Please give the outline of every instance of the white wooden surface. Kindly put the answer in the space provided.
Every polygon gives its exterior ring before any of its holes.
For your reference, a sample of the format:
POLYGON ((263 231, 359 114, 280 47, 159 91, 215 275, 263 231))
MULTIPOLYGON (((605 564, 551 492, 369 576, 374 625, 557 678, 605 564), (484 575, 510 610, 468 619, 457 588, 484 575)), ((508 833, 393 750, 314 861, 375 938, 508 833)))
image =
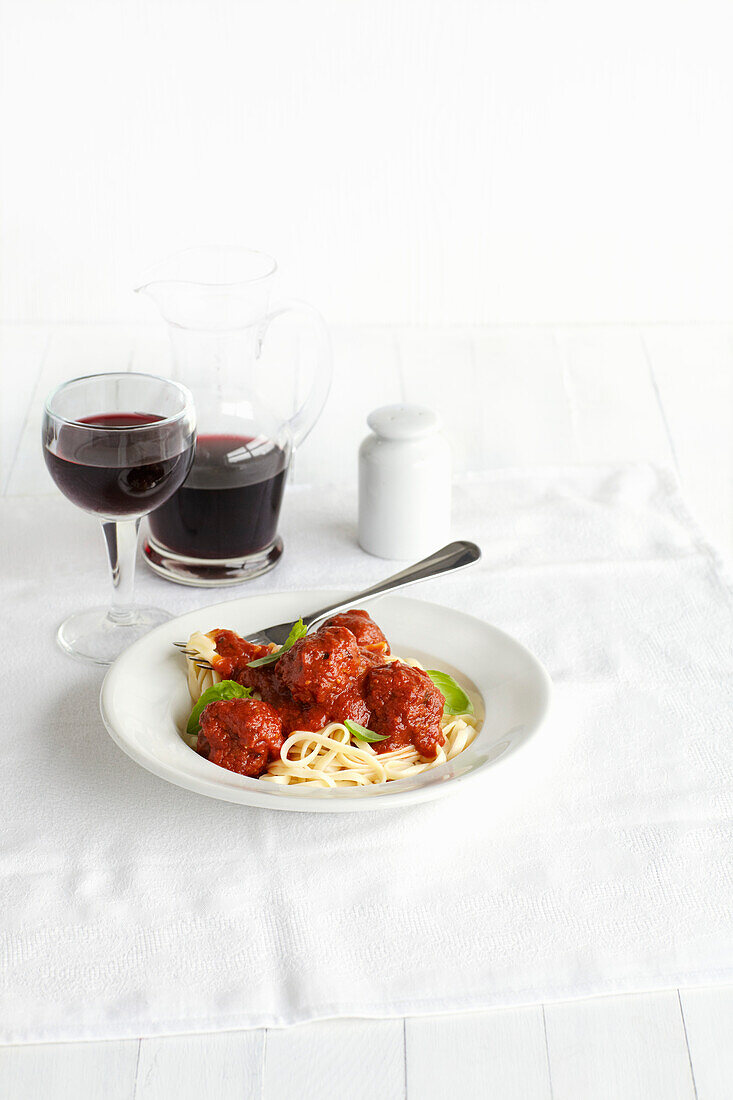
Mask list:
MULTIPOLYGON (((288 1029, 104 1043, 68 1044, 0 1048, 0 1095, 17 1100, 82 1097, 86 1100, 226 1100, 260 1096, 266 1100, 368 1098, 496 1097, 505 1100, 616 1098, 726 1100, 733 1095, 733 988, 662 992, 404 1021, 330 1021, 288 1029)), ((355 465, 334 467, 335 456, 354 455, 366 412, 377 403, 407 396, 440 405, 454 440, 459 470, 514 464, 641 460, 658 462, 678 469, 690 506, 704 530, 730 558, 733 554, 733 330, 726 326, 562 328, 537 327, 489 329, 336 329, 337 378, 326 415, 299 457, 294 474, 297 481, 355 474, 355 465)), ((133 368, 165 370, 165 344, 158 329, 120 326, 0 327, 0 492, 46 494, 53 491, 39 455, 40 400, 54 383, 88 370, 133 368)))
POLYGON ((729 319, 733 295, 733 148, 729 139, 733 78, 730 62, 733 10, 728 0, 622 0, 601 4, 578 0, 265 0, 3 0, 0 42, 0 250, 0 318, 4 321, 109 321, 153 317, 129 291, 141 268, 188 244, 246 243, 274 252, 291 292, 310 297, 332 323, 457 323, 729 319))

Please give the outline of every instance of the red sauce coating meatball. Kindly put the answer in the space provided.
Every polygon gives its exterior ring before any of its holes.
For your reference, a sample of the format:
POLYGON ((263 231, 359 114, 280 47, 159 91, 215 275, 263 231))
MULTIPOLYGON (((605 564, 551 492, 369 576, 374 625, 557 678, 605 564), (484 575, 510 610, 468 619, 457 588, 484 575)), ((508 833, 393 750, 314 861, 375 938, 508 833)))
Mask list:
POLYGON ((370 728, 371 712, 364 697, 364 685, 365 679, 370 670, 384 663, 381 655, 366 649, 360 649, 359 667, 353 681, 337 696, 333 699, 330 705, 330 720, 342 722, 348 720, 355 721, 366 728, 370 728))
POLYGON ((276 710, 266 702, 251 699, 215 700, 201 712, 197 751, 215 764, 241 774, 255 778, 260 776, 267 768, 270 762, 278 757, 283 740, 282 721, 276 710))
POLYGON ((358 684, 363 687, 364 680, 367 674, 372 668, 383 666, 385 662, 382 655, 366 649, 360 649, 360 665, 357 677, 358 684))
POLYGON ((357 670, 340 692, 327 698, 324 702, 309 704, 297 701, 279 675, 280 661, 249 671, 249 676, 243 675, 239 682, 246 682, 277 710, 282 719, 285 736, 296 730, 319 730, 332 721, 343 721, 350 719, 368 727, 371 715, 363 696, 363 681, 370 669, 383 663, 382 657, 368 650, 359 650, 357 670))
POLYGON ((246 671, 249 662, 270 653, 270 646, 262 646, 250 643, 234 632, 226 629, 220 629, 214 632, 213 638, 217 653, 215 663, 217 672, 225 679, 233 679, 247 686, 254 686, 239 678, 242 674, 247 675, 246 671))
POLYGON ((230 677, 244 686, 249 687, 276 710, 282 721, 283 732, 285 737, 295 730, 319 730, 331 720, 328 709, 321 704, 308 706, 296 701, 279 676, 278 669, 279 661, 257 668, 250 668, 244 663, 234 669, 230 677))
POLYGON ((356 686, 349 686, 333 700, 330 706, 330 720, 344 723, 347 720, 354 721, 368 729, 371 718, 371 712, 365 700, 356 686))
POLYGON ((445 700, 425 672, 397 661, 390 664, 379 666, 369 671, 364 681, 364 696, 372 715, 370 729, 379 734, 387 735, 387 740, 373 744, 379 754, 412 744, 422 756, 431 759, 437 755, 438 746, 446 743, 440 725, 445 700))
POLYGON ((325 622, 321 630, 333 626, 345 627, 353 633, 360 648, 384 654, 390 655, 390 647, 385 636, 379 627, 364 610, 352 609, 334 616, 325 622))
POLYGON ((348 686, 358 672, 360 665, 360 652, 354 635, 349 629, 339 626, 323 628, 297 641, 277 662, 278 676, 296 701, 306 706, 325 705, 348 686))
POLYGON ((248 687, 259 694, 261 698, 275 706, 279 706, 279 698, 284 689, 277 684, 276 665, 270 664, 256 668, 251 668, 246 664, 242 664, 234 670, 231 678, 244 686, 248 687))
POLYGON ((275 708, 282 720, 283 731, 286 736, 296 730, 306 730, 317 731, 327 724, 331 719, 328 707, 321 704, 305 705, 295 700, 279 676, 277 663, 252 672, 259 672, 257 692, 275 708))

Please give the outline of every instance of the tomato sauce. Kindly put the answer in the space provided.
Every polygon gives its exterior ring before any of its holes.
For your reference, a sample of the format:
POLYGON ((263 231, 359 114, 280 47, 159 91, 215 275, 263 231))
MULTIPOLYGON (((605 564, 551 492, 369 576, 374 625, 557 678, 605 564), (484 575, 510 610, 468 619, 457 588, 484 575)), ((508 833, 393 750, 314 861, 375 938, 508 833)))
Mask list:
POLYGON ((248 705, 258 700, 223 701, 210 704, 202 713, 199 751, 214 760, 212 742, 203 727, 213 730, 217 752, 234 760, 242 774, 261 774, 268 766, 274 746, 295 730, 317 730, 331 722, 349 719, 386 738, 372 745, 378 754, 413 745, 424 758, 433 759, 445 741, 440 725, 445 699, 424 671, 384 658, 390 653, 388 640, 366 612, 354 609, 328 620, 318 630, 296 641, 278 660, 259 668, 250 668, 250 662, 269 653, 273 648, 251 644, 230 630, 218 630, 212 635, 218 652, 213 664, 223 678, 234 680, 257 693, 268 710, 255 712, 248 705), (230 718, 217 711, 206 717, 213 708, 230 708, 230 718), (263 722, 264 740, 257 738, 257 720, 263 722), (233 708, 233 701, 243 705, 233 708))
POLYGON ((215 643, 217 654, 215 662, 217 672, 225 679, 237 679, 236 674, 246 668, 249 662, 266 655, 270 651, 270 647, 258 645, 246 642, 243 638, 231 630, 222 629, 215 631, 213 639, 215 643))

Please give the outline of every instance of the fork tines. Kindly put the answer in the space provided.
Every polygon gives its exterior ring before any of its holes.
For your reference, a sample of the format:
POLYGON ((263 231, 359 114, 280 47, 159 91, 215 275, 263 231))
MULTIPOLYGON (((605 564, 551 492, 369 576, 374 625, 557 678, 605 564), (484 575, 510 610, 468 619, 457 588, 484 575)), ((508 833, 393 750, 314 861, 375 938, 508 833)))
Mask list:
POLYGON ((189 650, 185 643, 174 642, 173 645, 181 651, 185 657, 193 661, 197 668, 213 671, 213 665, 210 663, 204 660, 194 651, 189 650))

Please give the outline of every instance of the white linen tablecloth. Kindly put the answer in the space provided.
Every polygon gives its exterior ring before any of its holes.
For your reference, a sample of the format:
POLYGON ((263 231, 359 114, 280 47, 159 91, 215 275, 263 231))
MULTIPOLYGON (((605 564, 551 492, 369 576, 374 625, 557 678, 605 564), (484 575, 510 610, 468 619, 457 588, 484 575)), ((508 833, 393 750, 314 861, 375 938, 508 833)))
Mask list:
MULTIPOLYGON (((102 543, 93 521, 56 496, 0 501, 0 593, 3 617, 2 796, 0 1041, 11 1042, 117 1038, 283 1024, 335 1015, 403 1016, 733 980, 731 925, 733 905, 732 597, 718 562, 689 519, 670 478, 648 465, 505 471, 464 480, 455 489, 454 535, 478 540, 485 553, 480 567, 414 588, 412 594, 472 612, 513 633, 545 662, 557 686, 552 718, 533 745, 450 797, 406 810, 341 816, 289 814, 212 801, 167 784, 133 764, 108 738, 97 711, 102 671, 73 662, 56 649, 53 632, 63 615, 106 596, 102 543)), ((180 612, 230 596, 305 587, 362 586, 392 571, 390 564, 363 555, 354 542, 354 495, 344 489, 288 489, 284 517, 285 556, 275 572, 239 589, 209 592, 172 586, 140 568, 139 598, 180 612)))

